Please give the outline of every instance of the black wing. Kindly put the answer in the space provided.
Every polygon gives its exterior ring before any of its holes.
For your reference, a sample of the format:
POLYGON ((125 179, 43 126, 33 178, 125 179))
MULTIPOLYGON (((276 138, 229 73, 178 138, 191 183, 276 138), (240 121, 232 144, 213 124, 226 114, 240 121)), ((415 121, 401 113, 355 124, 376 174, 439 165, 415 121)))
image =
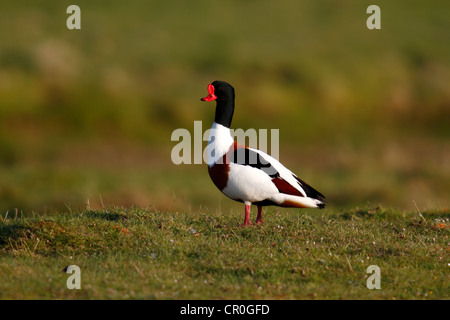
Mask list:
POLYGON ((277 170, 273 167, 271 163, 265 159, 262 155, 250 149, 246 148, 237 148, 231 155, 230 163, 231 162, 241 165, 245 165, 253 167, 262 170, 272 178, 276 178, 280 176, 277 170))
POLYGON ((326 202, 325 196, 315 189, 299 178, 295 175, 294 176, 294 177, 298 182, 307 195, 308 197, 316 199, 323 202, 326 202))

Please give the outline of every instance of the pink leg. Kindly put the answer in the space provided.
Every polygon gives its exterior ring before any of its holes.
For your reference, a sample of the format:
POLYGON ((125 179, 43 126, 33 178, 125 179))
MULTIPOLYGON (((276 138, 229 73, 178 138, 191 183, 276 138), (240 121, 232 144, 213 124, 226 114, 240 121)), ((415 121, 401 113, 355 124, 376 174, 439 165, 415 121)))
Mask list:
POLYGON ((263 223, 262 216, 262 206, 257 206, 258 208, 258 212, 256 222, 256 224, 260 224, 263 223))
POLYGON ((252 223, 250 221, 250 209, 251 205, 245 205, 245 213, 244 226, 252 225, 252 223))

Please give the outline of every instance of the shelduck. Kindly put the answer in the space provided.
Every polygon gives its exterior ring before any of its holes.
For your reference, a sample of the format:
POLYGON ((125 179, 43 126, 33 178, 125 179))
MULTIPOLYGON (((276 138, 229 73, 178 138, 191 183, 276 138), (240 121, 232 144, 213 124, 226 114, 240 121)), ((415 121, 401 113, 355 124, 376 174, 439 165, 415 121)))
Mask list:
POLYGON ((224 194, 233 200, 245 203, 245 211, 244 226, 251 225, 250 218, 250 205, 256 205, 258 210, 256 224, 262 223, 262 206, 273 205, 283 207, 308 208, 318 208, 323 209, 325 205, 325 197, 319 192, 307 184, 273 157, 259 150, 238 144, 231 135, 230 131, 235 105, 235 91, 231 85, 223 81, 215 81, 207 86, 208 94, 202 101, 216 101, 215 119, 210 132, 207 149, 207 157, 208 171, 211 179, 217 188, 224 194))

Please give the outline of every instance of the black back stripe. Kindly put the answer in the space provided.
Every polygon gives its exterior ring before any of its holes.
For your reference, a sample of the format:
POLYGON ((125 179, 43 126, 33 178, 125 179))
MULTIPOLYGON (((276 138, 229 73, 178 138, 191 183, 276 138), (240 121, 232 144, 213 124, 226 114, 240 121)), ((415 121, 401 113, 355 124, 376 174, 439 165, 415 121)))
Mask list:
POLYGON ((235 163, 241 165, 245 165, 253 167, 261 170, 267 174, 272 178, 276 178, 280 176, 277 170, 262 156, 258 153, 250 149, 246 148, 239 148, 234 151, 231 155, 231 159, 229 159, 230 162, 235 163))

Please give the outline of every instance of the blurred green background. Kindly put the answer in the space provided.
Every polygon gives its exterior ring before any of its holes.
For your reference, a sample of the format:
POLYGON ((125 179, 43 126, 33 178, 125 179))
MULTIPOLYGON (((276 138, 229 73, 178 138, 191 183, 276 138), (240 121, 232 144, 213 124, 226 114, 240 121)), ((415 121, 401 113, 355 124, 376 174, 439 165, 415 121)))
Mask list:
POLYGON ((237 91, 237 105, 232 128, 280 129, 280 161, 327 196, 330 208, 345 208, 369 204, 399 207, 414 211, 413 200, 422 209, 448 207, 450 186, 450 2, 446 1, 227 1, 110 1, 103 3, 48 0, 44 2, 24 1, 2 3, 0 18, 0 212, 50 212, 90 207, 135 205, 170 211, 210 210, 219 212, 242 210, 241 205, 225 198, 211 183, 205 165, 174 165, 169 155, 177 142, 171 142, 171 132, 179 127, 193 131, 193 121, 202 119, 204 131, 211 126, 214 115, 214 104, 199 102, 206 93, 207 84, 217 79, 228 81, 237 91), (381 30, 366 29, 367 7, 376 3, 381 9, 381 30), (66 9, 71 3, 81 7, 81 30, 68 30, 66 9))

